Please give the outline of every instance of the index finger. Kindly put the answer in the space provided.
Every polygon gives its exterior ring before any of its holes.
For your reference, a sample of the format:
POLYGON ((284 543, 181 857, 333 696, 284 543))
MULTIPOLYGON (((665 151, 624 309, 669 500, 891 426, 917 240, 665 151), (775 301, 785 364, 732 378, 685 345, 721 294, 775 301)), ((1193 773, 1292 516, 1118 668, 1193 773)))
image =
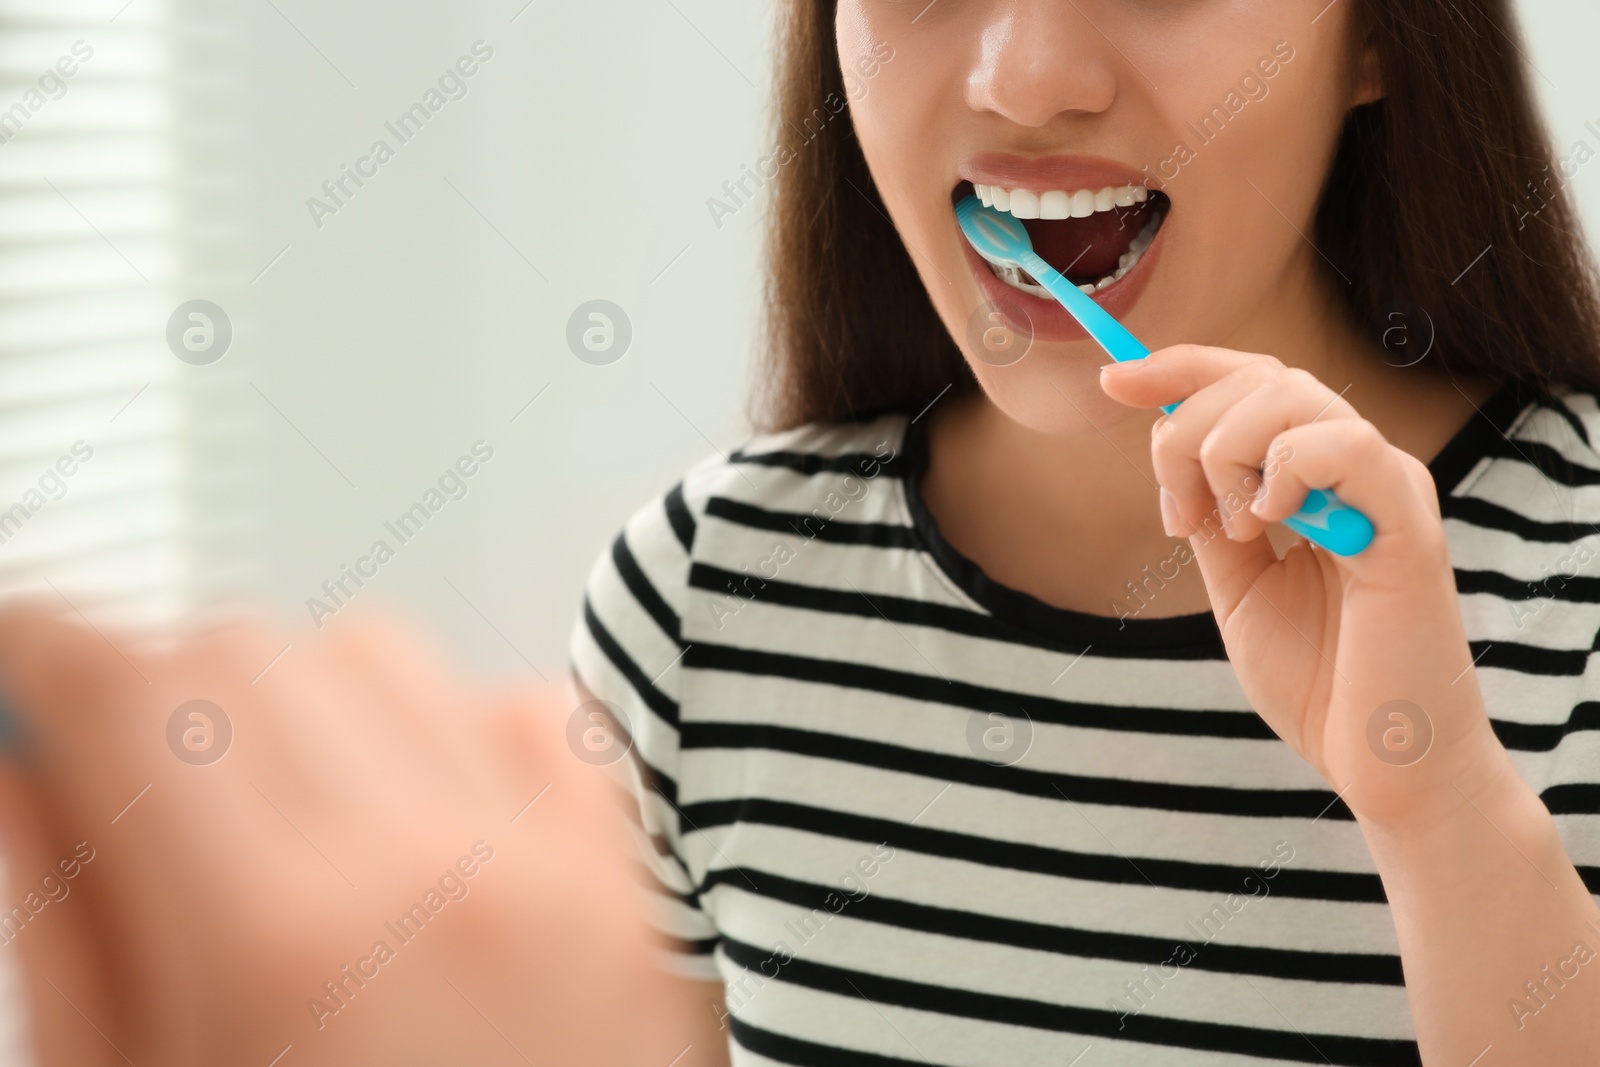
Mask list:
POLYGON ((1180 402, 1237 370, 1256 365, 1281 367, 1281 362, 1272 356, 1192 344, 1180 344, 1153 351, 1143 359, 1103 365, 1101 369, 1101 386, 1111 398, 1130 407, 1151 408, 1180 402))

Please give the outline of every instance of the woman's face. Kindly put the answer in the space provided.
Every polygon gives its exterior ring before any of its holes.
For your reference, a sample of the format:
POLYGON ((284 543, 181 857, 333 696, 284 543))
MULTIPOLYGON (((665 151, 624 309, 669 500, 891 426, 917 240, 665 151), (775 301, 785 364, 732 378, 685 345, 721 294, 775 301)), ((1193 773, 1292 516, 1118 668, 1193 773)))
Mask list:
POLYGON ((1025 278, 1002 279, 971 251, 954 222, 954 200, 975 193, 1024 220, 1038 252, 1073 282, 1097 286, 1093 298, 1152 349, 1184 341, 1275 353, 1316 330, 1329 305, 1328 285, 1344 285, 1310 242, 1315 206, 1348 108, 1378 95, 1371 57, 1355 46, 1347 1, 1300 0, 838 0, 837 39, 843 69, 876 71, 852 93, 851 116, 878 189, 942 318, 991 399, 1010 417, 1037 430, 1061 432, 1127 415, 1098 390, 1098 366, 1108 359, 1061 307, 1025 278))

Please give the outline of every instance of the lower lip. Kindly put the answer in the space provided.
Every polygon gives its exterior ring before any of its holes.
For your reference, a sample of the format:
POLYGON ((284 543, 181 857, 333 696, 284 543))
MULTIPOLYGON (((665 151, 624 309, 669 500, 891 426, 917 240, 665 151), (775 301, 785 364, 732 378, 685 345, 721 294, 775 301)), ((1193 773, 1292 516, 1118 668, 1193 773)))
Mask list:
MULTIPOLYGON (((1090 340, 1090 336, 1071 314, 1052 298, 1042 298, 1011 286, 996 277, 985 260, 974 251, 957 227, 957 237, 984 299, 995 307, 1007 325, 1014 331, 1036 341, 1059 342, 1090 340), (1025 313, 1027 321, 1022 321, 1017 312, 1025 313)), ((1104 289, 1088 295, 1107 312, 1120 321, 1132 310, 1147 284, 1163 246, 1166 223, 1164 219, 1151 244, 1133 268, 1119 280, 1104 289)))

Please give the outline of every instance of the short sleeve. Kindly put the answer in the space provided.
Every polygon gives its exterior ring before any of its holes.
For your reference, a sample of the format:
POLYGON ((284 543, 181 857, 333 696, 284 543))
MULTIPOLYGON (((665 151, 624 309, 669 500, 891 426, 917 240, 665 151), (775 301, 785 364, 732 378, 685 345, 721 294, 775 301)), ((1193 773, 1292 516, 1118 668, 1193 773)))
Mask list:
MULTIPOLYGON (((1600 634, 1595 635, 1584 657, 1583 673, 1578 682, 1578 692, 1564 723, 1545 731, 1554 743, 1545 763, 1547 770, 1540 797, 1554 817, 1566 851, 1593 896, 1600 897, 1600 634)), ((1571 601, 1561 606, 1569 612, 1581 605, 1571 601)), ((1600 544, 1590 544, 1589 552, 1600 552, 1600 544)))
POLYGON ((587 581, 582 610, 571 635, 570 652, 574 678, 587 691, 621 709, 631 741, 628 760, 620 767, 637 804, 637 844, 659 902, 652 921, 674 946, 667 950, 665 964, 670 971, 696 979, 721 980, 713 959, 718 933, 702 907, 682 847, 682 828, 676 805, 679 756, 679 662, 684 652, 679 622, 687 584, 696 521, 681 483, 634 514, 593 567, 587 581))
POLYGON ((1517 534, 1518 556, 1497 569, 1518 575, 1503 634, 1482 658, 1488 662, 1511 646, 1526 661, 1503 689, 1501 706, 1491 705, 1498 732, 1528 770, 1525 774, 1551 812, 1567 853, 1593 896, 1600 897, 1600 579, 1595 576, 1600 557, 1600 410, 1593 394, 1576 391, 1536 409, 1510 431, 1516 449, 1509 460, 1528 472, 1525 490, 1517 495, 1509 483, 1485 485, 1482 492, 1505 507, 1531 514, 1517 534))

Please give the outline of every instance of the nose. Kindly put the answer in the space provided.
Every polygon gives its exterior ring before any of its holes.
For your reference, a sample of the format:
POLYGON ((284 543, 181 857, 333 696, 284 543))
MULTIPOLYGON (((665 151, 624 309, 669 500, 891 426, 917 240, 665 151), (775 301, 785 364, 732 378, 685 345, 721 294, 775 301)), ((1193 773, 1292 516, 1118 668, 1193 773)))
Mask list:
POLYGON ((1118 84, 1118 50, 1091 19, 1096 0, 1002 0, 991 5, 982 27, 978 53, 967 80, 968 104, 976 110, 992 112, 1025 127, 1040 127, 1066 113, 1097 113, 1106 110, 1115 98, 1118 84))

